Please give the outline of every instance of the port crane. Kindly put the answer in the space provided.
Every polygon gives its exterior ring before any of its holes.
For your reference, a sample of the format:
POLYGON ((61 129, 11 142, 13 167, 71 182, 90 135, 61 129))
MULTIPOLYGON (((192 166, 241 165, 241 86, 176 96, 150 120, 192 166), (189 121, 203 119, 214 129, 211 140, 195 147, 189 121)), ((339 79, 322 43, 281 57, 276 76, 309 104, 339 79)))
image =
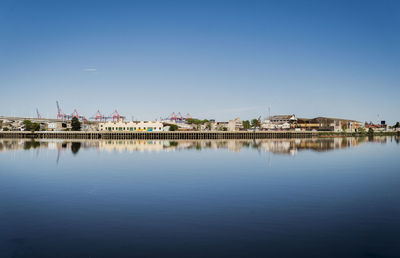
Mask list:
POLYGON ((41 117, 40 112, 39 114, 38 108, 36 108, 37 118, 40 119, 41 117))
POLYGON ((107 117, 104 116, 100 111, 101 110, 97 110, 96 114, 92 117, 89 118, 96 121, 106 121, 107 117))
POLYGON ((188 112, 185 116, 185 117, 180 113, 182 112, 178 112, 177 115, 174 111, 166 120, 168 120, 178 122, 183 122, 187 120, 187 119, 191 119, 192 118, 190 114, 188 112))
POLYGON ((116 109, 111 115, 110 118, 111 116, 114 122, 115 120, 118 121, 121 119, 124 120, 125 118, 125 116, 121 116, 118 112, 116 109))
POLYGON ((65 120, 66 118, 66 116, 63 112, 59 105, 59 103, 60 102, 56 101, 57 109, 57 113, 58 111, 57 115, 57 119, 65 120))

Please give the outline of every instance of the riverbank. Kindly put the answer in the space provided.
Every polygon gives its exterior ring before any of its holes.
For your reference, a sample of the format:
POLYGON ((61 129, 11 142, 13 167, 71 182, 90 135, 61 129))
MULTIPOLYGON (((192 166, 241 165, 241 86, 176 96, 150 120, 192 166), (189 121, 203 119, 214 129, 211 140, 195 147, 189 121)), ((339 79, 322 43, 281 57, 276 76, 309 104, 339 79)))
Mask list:
POLYGON ((0 132, 0 138, 20 138, 43 139, 126 139, 163 140, 176 140, 217 139, 263 139, 286 138, 301 138, 324 137, 354 137, 377 136, 400 136, 400 132, 378 132, 373 134, 363 133, 324 132, 309 132, 287 131, 268 131, 250 132, 246 131, 234 132, 225 132, 215 131, 202 132, 198 131, 182 132, 178 131, 172 132, 97 132, 99 131, 91 132, 41 132, 27 132, 0 132))

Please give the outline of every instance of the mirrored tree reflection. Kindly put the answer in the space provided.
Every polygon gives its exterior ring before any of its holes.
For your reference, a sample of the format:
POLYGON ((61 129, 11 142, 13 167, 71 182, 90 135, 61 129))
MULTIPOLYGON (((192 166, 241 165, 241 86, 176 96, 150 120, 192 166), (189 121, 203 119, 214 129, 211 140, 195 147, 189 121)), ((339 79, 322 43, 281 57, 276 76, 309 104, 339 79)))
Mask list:
POLYGON ((199 151, 206 149, 225 149, 229 151, 238 152, 250 149, 278 154, 294 155, 300 151, 307 150, 322 152, 335 150, 354 147, 364 143, 379 143, 384 144, 388 142, 394 142, 399 143, 399 137, 395 136, 387 137, 346 137, 295 139, 265 139, 243 140, 176 140, 172 141, 164 140, 44 140, 38 141, 23 139, 4 139, 0 140, 0 151, 42 149, 56 150, 60 153, 62 150, 71 149, 72 154, 77 155, 81 149, 94 149, 109 152, 150 152, 190 150, 199 151))
POLYGON ((40 142, 36 141, 35 142, 32 138, 32 140, 26 141, 25 140, 23 149, 26 150, 28 150, 32 148, 35 148, 33 149, 40 147, 40 142))
POLYGON ((76 155, 79 151, 79 150, 81 147, 81 142, 72 142, 71 145, 71 150, 74 155, 76 155))

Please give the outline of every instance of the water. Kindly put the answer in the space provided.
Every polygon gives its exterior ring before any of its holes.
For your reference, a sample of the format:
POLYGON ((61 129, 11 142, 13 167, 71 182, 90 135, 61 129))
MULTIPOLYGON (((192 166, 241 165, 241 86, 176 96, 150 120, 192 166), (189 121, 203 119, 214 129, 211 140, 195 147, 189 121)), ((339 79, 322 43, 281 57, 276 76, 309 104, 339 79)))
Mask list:
POLYGON ((0 140, 0 257, 400 257, 400 147, 398 137, 379 138, 313 139, 234 141, 84 141, 78 142, 55 140, 36 142, 20 140, 0 140))

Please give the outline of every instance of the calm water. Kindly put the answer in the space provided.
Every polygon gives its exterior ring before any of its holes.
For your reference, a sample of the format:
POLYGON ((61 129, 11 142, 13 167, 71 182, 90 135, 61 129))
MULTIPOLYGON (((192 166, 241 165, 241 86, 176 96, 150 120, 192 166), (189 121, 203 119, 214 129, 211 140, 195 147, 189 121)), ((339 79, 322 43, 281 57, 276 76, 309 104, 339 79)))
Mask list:
POLYGON ((371 139, 363 138, 304 140, 210 141, 48 141, 0 140, 0 257, 400 257, 400 145, 397 137, 371 139))

